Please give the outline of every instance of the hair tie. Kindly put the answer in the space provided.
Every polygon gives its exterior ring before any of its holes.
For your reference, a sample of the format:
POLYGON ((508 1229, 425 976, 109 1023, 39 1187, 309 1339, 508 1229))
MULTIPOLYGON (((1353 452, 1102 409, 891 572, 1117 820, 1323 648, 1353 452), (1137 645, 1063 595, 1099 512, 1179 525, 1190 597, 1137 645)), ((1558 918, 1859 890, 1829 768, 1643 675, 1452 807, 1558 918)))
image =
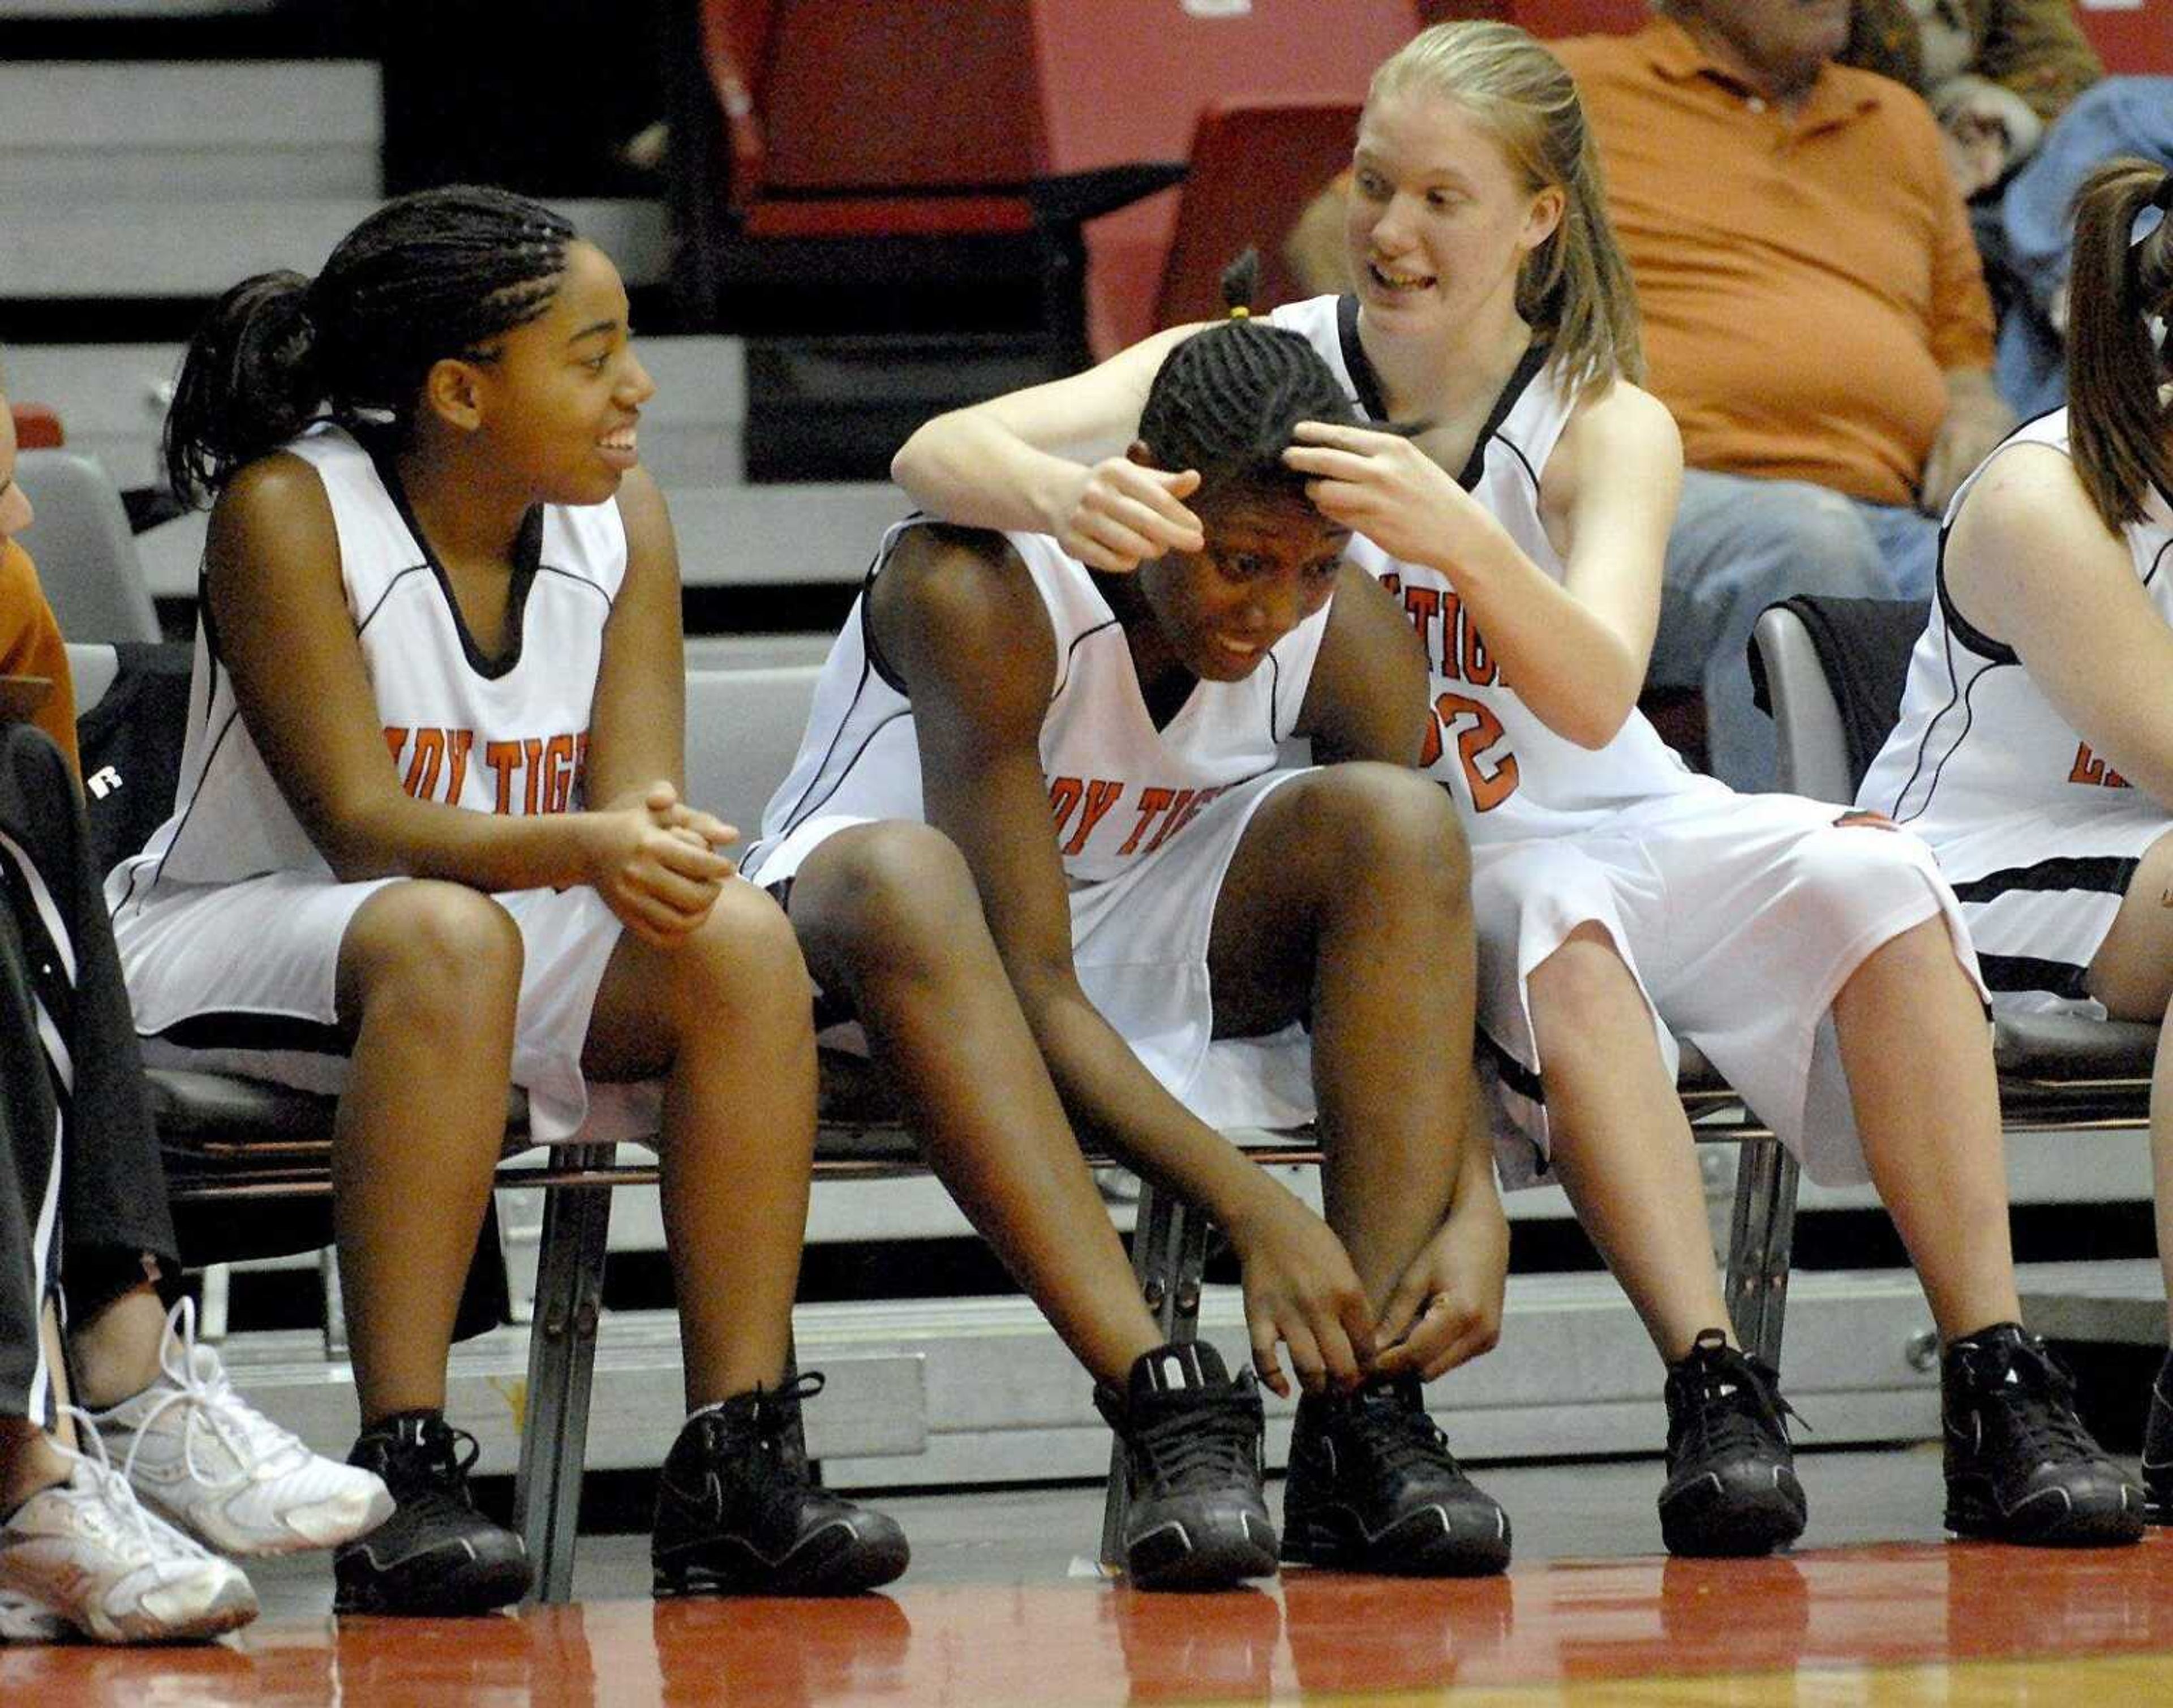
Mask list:
POLYGON ((1228 311, 1228 319, 1240 321, 1250 319, 1250 309, 1243 304, 1237 304, 1231 307, 1228 311))

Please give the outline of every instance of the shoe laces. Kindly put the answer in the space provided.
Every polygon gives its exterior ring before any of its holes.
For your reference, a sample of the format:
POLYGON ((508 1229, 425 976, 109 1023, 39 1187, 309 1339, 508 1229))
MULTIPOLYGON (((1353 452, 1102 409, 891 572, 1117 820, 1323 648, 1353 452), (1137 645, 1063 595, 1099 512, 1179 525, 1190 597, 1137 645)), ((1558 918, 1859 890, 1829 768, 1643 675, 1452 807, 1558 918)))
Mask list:
POLYGON ((243 1401, 234 1390, 216 1350, 197 1344, 193 1299, 183 1297, 170 1313, 160 1349, 160 1366, 167 1389, 131 1427, 134 1436, 121 1474, 132 1479, 138 1457, 159 1419, 175 1408, 181 1411, 184 1468, 190 1479, 207 1490, 227 1487, 248 1480, 253 1468, 279 1457, 306 1452, 297 1438, 243 1401), (198 1447, 208 1439, 224 1445, 237 1469, 224 1477, 202 1463, 198 1447))
POLYGON ((1731 1457, 1738 1453, 1770 1451, 1777 1441, 1784 1448, 1789 1444, 1788 1420, 1802 1423, 1801 1416, 1777 1391, 1777 1378, 1759 1361, 1728 1346, 1717 1330, 1706 1330, 1699 1335, 1690 1355, 1674 1371, 1674 1390, 1683 1398, 1680 1408, 1671 1408, 1675 1439, 1669 1457, 1674 1461, 1731 1457))
POLYGON ((412 1436, 402 1431, 387 1431, 381 1437, 386 1449, 380 1472, 399 1506, 471 1515, 476 1511, 468 1488, 468 1474, 479 1456, 480 1445, 474 1435, 446 1423, 441 1417, 431 1416, 423 1420, 412 1436))
POLYGON ((1192 1487, 1220 1487, 1257 1472, 1259 1413, 1257 1402, 1247 1390, 1234 1383, 1225 1387, 1183 1391, 1184 1404, 1169 1406, 1162 1415, 1135 1425, 1125 1432, 1133 1462, 1142 1478, 1163 1492, 1177 1492, 1192 1487))
POLYGON ((1383 1475, 1394 1476, 1415 1469, 1461 1476, 1461 1470, 1449 1448, 1446 1434, 1423 1407, 1378 1399, 1369 1404, 1361 1399, 1353 1403, 1354 1420, 1362 1425, 1351 1433, 1353 1443, 1383 1475))
POLYGON ((203 1552, 197 1544, 155 1517, 137 1499, 123 1469, 116 1468, 92 1417, 82 1409, 68 1404, 59 1409, 74 1422, 78 1442, 88 1445, 89 1452, 48 1436, 46 1447, 74 1468, 68 1484, 62 1486, 71 1497, 69 1506, 92 1534, 133 1560, 178 1548, 191 1554, 203 1552), (83 1491, 94 1498, 83 1499, 78 1492, 79 1479, 83 1491))
POLYGON ((2041 1340, 2025 1339, 2015 1344, 2011 1357, 1996 1366, 1978 1371, 1983 1397, 2002 1401, 2020 1441, 2040 1463, 2081 1457, 2098 1457, 2101 1452, 2073 1408, 2077 1385, 2064 1366, 2041 1340))

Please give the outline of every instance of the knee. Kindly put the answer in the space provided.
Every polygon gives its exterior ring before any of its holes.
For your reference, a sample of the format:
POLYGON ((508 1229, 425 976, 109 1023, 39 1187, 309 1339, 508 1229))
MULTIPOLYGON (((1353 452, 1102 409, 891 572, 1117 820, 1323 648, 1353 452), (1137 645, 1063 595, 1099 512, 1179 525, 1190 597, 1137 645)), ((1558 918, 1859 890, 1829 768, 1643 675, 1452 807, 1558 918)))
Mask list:
POLYGON ((1626 1001, 1641 1002, 1633 979, 1609 931, 1595 924, 1581 925, 1531 972, 1528 984, 1536 1021, 1542 1016, 1550 1032, 1570 1036, 1597 1035, 1604 1023, 1614 1017, 1626 1001))
POLYGON ((907 973, 941 959, 947 948, 983 926, 978 891, 962 855, 946 835, 926 825, 907 822, 887 822, 844 832, 796 881, 792 901, 795 921, 812 945, 821 944, 826 961, 863 972, 878 967, 907 973))
POLYGON ((506 910, 488 895, 458 884, 418 879, 387 886, 366 901, 350 928, 342 956, 360 977, 365 1001, 376 992, 396 992, 400 1001, 418 1011, 477 1014, 496 1001, 510 1008, 517 999, 525 951, 518 928, 506 910))
POLYGON ((799 943, 783 909, 762 889, 741 880, 725 883, 705 921, 687 943, 687 952, 672 956, 673 966, 682 972, 682 994, 692 999, 698 1020, 712 1021, 718 1012, 745 1008, 752 1003, 782 1000, 799 1010, 806 1010, 809 980, 799 943))
POLYGON ((1383 763, 1366 762, 1329 765, 1286 787, 1301 791, 1291 801, 1300 832, 1327 855, 1331 881, 1345 884, 1372 874, 1393 875, 1399 884, 1435 887, 1461 906, 1468 903, 1471 873, 1469 848, 1448 792, 1425 774, 1383 763))

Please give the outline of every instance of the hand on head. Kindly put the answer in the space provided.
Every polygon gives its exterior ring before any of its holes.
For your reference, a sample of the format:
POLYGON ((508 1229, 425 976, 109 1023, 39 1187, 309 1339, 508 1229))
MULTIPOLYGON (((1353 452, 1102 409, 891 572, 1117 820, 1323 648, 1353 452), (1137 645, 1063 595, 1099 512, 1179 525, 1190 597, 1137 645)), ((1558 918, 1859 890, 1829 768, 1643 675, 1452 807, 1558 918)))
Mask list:
POLYGON ((1091 568, 1113 573, 1130 573, 1173 552, 1197 552, 1205 549, 1205 535, 1198 519, 1182 502, 1197 491, 1201 477, 1190 469, 1173 473, 1145 466, 1121 455, 1077 470, 1077 478, 1058 497, 1049 531, 1066 553, 1091 568))

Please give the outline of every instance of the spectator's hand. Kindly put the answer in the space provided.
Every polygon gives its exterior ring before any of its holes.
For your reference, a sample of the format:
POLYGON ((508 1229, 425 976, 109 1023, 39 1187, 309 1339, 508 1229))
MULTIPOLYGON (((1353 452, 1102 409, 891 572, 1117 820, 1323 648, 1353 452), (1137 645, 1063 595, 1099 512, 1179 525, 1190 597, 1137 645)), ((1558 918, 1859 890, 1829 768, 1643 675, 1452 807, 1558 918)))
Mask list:
POLYGON ((674 946, 701 926, 736 865, 715 850, 737 836, 732 827, 681 802, 671 783, 660 779, 639 797, 583 816, 588 879, 615 915, 640 940, 661 946, 674 946))
POLYGON ((1498 1340, 1503 1312, 1509 1237, 1498 1194, 1489 1191, 1459 1202, 1437 1235, 1420 1251, 1399 1278, 1376 1328, 1375 1339, 1382 1349, 1372 1368, 1384 1376, 1414 1371, 1427 1382, 1492 1349, 1498 1340))
POLYGON ((1255 1368, 1264 1385, 1285 1398, 1292 1392, 1276 1350, 1278 1341, 1286 1348, 1299 1382, 1307 1392, 1354 1386, 1372 1365, 1372 1315, 1357 1275, 1340 1240, 1321 1219, 1293 1196, 1279 1188, 1259 1209, 1228 1230, 1242 1263, 1245 1312, 1255 1368))
POLYGON ((1949 163, 1960 191, 1966 199, 1996 184, 2036 146, 2043 123, 2023 100, 2012 90, 1976 75, 1965 74, 1949 80, 1934 91, 1933 105, 1946 144, 1949 163))
POLYGON ((1991 388, 1988 375, 1979 384, 1964 385, 1950 375, 1949 407, 1928 452, 1920 486, 1919 509, 1934 517, 1942 515, 1960 484, 2014 426, 2014 413, 1991 388))
POLYGON ((1205 535, 1198 520, 1182 501, 1198 489, 1200 477, 1196 471, 1167 472, 1117 456, 1078 471, 1077 478, 1059 491, 1049 504, 1049 531, 1066 553, 1094 569, 1127 574, 1173 551, 1195 553, 1205 549, 1205 535))

